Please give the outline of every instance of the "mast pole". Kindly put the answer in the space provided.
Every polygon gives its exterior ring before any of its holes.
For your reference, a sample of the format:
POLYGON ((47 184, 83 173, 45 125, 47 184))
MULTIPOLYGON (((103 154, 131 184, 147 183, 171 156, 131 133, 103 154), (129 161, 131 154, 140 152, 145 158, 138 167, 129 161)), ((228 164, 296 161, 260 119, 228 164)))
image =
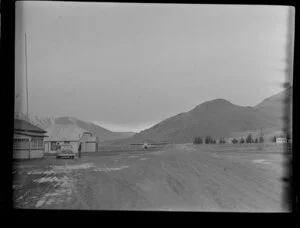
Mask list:
POLYGON ((27 68, 27 43, 26 32, 25 35, 25 57, 26 65, 25 63, 26 67, 26 92, 27 106, 27 118, 28 116, 28 83, 27 68))

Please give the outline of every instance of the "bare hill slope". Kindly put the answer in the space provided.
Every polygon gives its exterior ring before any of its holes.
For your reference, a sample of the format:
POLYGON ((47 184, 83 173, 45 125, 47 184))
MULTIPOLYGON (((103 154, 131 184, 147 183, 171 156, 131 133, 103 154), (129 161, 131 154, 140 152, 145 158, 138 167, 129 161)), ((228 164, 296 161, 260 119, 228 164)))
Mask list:
POLYGON ((292 92, 292 87, 288 87, 288 88, 281 92, 265 99, 260 103, 258 105, 254 106, 254 108, 272 117, 276 118, 279 123, 282 123, 286 108, 288 107, 285 102, 286 100, 290 101, 292 100, 293 90, 292 92))
POLYGON ((209 135, 217 138, 220 137, 226 137, 230 136, 231 132, 241 132, 247 130, 251 130, 276 126, 276 119, 261 112, 252 107, 246 107, 235 105, 224 99, 217 99, 205 102, 197 106, 193 109, 187 112, 176 115, 165 120, 146 130, 145 130, 126 140, 119 140, 118 143, 130 142, 155 141, 166 141, 176 143, 181 143, 192 142, 195 136, 205 136, 209 135))
POLYGON ((113 132, 95 124, 81 120, 78 119, 74 117, 67 117, 69 116, 61 117, 46 117, 28 116, 23 114, 19 114, 18 118, 28 121, 37 126, 43 129, 48 129, 52 126, 56 125, 76 125, 77 127, 89 132, 90 132, 95 136, 100 137, 98 138, 102 141, 107 141, 119 139, 122 139, 130 137, 136 133, 130 132, 113 132))

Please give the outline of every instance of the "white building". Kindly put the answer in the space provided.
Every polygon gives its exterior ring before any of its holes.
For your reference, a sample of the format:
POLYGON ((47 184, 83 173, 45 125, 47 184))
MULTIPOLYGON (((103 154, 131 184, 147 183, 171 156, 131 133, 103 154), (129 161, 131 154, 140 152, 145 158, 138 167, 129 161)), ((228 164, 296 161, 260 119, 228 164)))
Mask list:
POLYGON ((95 137, 89 132, 84 132, 80 140, 82 144, 81 152, 97 152, 99 142, 97 137, 95 137))
POLYGON ((276 138, 276 143, 287 143, 287 139, 284 137, 280 137, 276 138))
POLYGON ((80 140, 80 138, 83 134, 84 132, 85 131, 74 124, 66 124, 62 125, 54 124, 48 128, 46 129, 48 137, 46 137, 44 141, 45 149, 45 153, 56 153, 57 149, 57 143, 61 145, 62 144, 70 144, 72 145, 75 152, 76 153, 78 152, 78 148, 80 140))
POLYGON ((83 129, 74 124, 55 124, 50 126, 50 127, 46 129, 48 137, 45 138, 45 153, 56 153, 57 149, 57 144, 68 144, 72 145, 75 152, 76 153, 78 153, 78 148, 80 143, 82 144, 81 151, 84 152, 97 152, 98 144, 98 138, 93 136, 90 132, 87 132, 83 129))
POLYGON ((25 159, 42 158, 44 155, 44 137, 46 137, 45 133, 47 132, 40 128, 39 128, 28 122, 24 120, 18 119, 14 119, 14 133, 13 154, 13 158, 16 159, 25 159))

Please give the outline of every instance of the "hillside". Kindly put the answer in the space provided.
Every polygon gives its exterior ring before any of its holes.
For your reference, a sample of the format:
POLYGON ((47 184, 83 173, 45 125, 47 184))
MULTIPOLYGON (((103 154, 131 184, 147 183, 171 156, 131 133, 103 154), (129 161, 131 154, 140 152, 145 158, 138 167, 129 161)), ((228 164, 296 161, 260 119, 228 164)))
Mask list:
POLYGON ((102 141, 108 141, 112 140, 121 139, 129 137, 130 137, 135 133, 127 132, 113 132, 106 129, 102 127, 92 123, 80 120, 74 117, 60 117, 55 119, 55 124, 61 124, 59 125, 70 124, 74 124, 79 127, 85 130, 90 132, 95 136, 100 137, 98 138, 102 141))
POLYGON ((90 132, 95 136, 100 137, 98 138, 102 141, 107 141, 126 138, 130 137, 136 133, 130 132, 113 132, 92 123, 80 120, 74 117, 44 117, 30 116, 19 114, 19 118, 28 121, 37 126, 43 129, 49 129, 54 125, 74 125, 86 131, 90 132))
POLYGON ((187 112, 176 115, 165 120, 148 129, 143 131, 128 139, 124 140, 118 140, 116 144, 149 141, 166 141, 174 143, 181 143, 192 142, 195 136, 204 136, 209 135, 217 138, 222 137, 229 137, 232 132, 242 132, 248 130, 253 130, 263 128, 268 128, 276 126, 277 123, 275 118, 270 117, 252 107, 244 107, 233 104, 223 99, 217 99, 205 102, 197 106, 193 109, 187 112))
POLYGON ((18 118, 22 119, 31 123, 45 130, 47 128, 53 124, 54 124, 55 120, 55 118, 53 117, 41 117, 29 115, 30 116, 24 115, 26 114, 19 113, 18 116, 18 118))
POLYGON ((284 116, 287 105, 285 102, 287 99, 291 101, 292 100, 293 90, 292 92, 292 87, 288 87, 288 88, 281 92, 265 99, 260 103, 253 107, 256 109, 274 118, 276 118, 279 124, 283 122, 282 120, 284 116))
MULTIPOLYGON (((268 128, 262 129, 262 135, 265 141, 270 142, 271 140, 274 136, 278 137, 285 134, 281 127, 270 127, 272 128, 268 128)), ((261 133, 261 131, 260 129, 257 129, 253 130, 249 130, 241 132, 232 132, 229 137, 226 138, 226 141, 230 141, 231 142, 233 138, 240 139, 242 136, 244 139, 250 134, 251 134, 253 138, 259 138, 261 133)))
POLYGON ((94 134, 99 137, 101 141, 106 141, 110 144, 125 144, 141 142, 163 142, 181 143, 192 142, 196 136, 211 136, 216 138, 225 137, 223 138, 237 137, 242 134, 249 132, 256 132, 261 129, 269 129, 267 134, 279 133, 283 123, 282 119, 285 107, 284 102, 286 98, 292 98, 292 86, 279 93, 265 99, 260 103, 253 107, 236 105, 224 99, 216 99, 202 103, 191 110, 166 119, 160 122, 152 127, 137 134, 130 132, 113 132, 92 123, 80 120, 74 117, 45 118, 31 117, 29 121, 42 128, 45 129, 53 124, 61 125, 68 124, 74 124, 79 127, 94 134))

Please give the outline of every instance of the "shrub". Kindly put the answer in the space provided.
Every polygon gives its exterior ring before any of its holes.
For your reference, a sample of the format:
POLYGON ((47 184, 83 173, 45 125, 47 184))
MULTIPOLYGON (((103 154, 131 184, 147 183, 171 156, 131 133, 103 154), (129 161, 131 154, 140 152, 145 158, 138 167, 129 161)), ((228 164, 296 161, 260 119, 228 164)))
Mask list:
POLYGON ((238 140, 236 139, 232 139, 232 143, 235 144, 239 143, 238 142, 238 140))
POLYGON ((243 137, 240 139, 240 143, 242 144, 246 142, 245 141, 243 137))
POLYGON ((193 142, 193 144, 203 144, 203 141, 201 137, 196 137, 193 142))
POLYGON ((252 143, 253 141, 252 136, 250 133, 246 138, 246 143, 252 143))
POLYGON ((259 138, 259 143, 263 143, 264 141, 264 139, 261 135, 259 138))
POLYGON ((276 141, 276 136, 275 136, 271 138, 271 141, 275 143, 276 141))

